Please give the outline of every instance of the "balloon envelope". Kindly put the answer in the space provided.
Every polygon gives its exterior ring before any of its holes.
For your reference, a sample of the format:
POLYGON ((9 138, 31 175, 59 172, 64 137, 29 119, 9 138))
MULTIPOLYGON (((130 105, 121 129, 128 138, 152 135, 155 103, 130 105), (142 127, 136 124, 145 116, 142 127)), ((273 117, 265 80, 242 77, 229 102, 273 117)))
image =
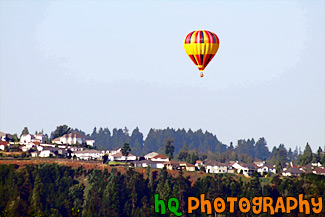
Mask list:
POLYGON ((188 34, 185 38, 184 43, 184 47, 187 54, 201 72, 201 77, 203 77, 203 73, 202 73, 205 68, 213 58, 218 50, 219 46, 219 39, 216 34, 209 31, 203 30, 197 30, 199 31, 194 31, 188 34))

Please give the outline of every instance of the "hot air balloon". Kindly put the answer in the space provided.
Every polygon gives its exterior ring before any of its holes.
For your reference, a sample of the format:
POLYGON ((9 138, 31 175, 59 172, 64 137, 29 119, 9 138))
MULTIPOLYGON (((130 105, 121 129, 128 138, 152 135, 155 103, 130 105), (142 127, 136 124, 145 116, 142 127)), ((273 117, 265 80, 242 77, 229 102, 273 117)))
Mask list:
POLYGON ((198 68, 200 71, 200 76, 203 77, 203 71, 215 55, 218 50, 219 46, 219 39, 216 34, 209 31, 203 30, 197 30, 199 31, 194 31, 188 34, 185 38, 184 43, 184 47, 187 54, 194 63, 198 68))

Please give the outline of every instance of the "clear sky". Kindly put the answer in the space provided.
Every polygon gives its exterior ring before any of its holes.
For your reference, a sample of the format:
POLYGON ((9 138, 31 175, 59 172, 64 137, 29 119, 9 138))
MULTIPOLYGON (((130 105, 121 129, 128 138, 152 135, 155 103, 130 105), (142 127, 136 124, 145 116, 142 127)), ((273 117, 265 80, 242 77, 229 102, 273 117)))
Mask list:
POLYGON ((314 152, 320 146, 325 146, 325 1, 170 1, 166 0, 144 1, 14 1, 0 0, 0 131, 20 134, 25 125, 32 132, 43 130, 49 134, 59 125, 66 124, 90 133, 94 127, 122 128, 126 125, 131 131, 137 126, 146 135, 150 128, 162 129, 166 127, 207 130, 217 136, 220 141, 228 145, 232 141, 236 144, 238 139, 266 137, 270 149, 282 143, 291 148, 304 147, 308 141, 314 152), (215 32, 221 41, 219 51, 206 69, 204 78, 200 78, 199 72, 184 51, 183 40, 188 33, 199 28, 215 32))

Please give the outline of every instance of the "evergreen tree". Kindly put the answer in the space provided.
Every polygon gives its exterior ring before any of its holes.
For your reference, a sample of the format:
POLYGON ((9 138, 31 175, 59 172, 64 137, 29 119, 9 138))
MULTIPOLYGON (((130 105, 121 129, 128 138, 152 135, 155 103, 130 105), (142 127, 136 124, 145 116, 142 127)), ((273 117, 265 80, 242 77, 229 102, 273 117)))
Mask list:
POLYGON ((174 142, 173 139, 169 138, 165 140, 165 152, 167 156, 168 156, 170 160, 173 159, 173 154, 175 149, 173 143, 174 142))
POLYGON ((29 131, 27 127, 23 127, 25 128, 22 130, 21 136, 24 135, 30 134, 29 133, 29 131))
POLYGON ((261 138, 256 142, 255 147, 256 158, 264 161, 265 160, 269 157, 270 153, 267 146, 266 140, 263 138, 261 138))
POLYGON ((312 150, 309 144, 307 143, 304 151, 302 156, 301 157, 301 165, 303 165, 303 166, 307 164, 312 162, 313 156, 312 150))
POLYGON ((123 156, 125 156, 125 165, 126 167, 127 158, 130 152, 132 151, 130 145, 128 143, 124 143, 124 144, 121 150, 123 156))
POLYGON ((143 134, 140 132, 138 127, 136 127, 133 131, 131 136, 130 139, 130 144, 134 154, 138 156, 143 154, 143 134))
POLYGON ((52 140, 56 138, 60 137, 64 135, 72 132, 72 129, 66 125, 59 125, 61 126, 57 126, 56 130, 51 133, 51 140, 52 140))
POLYGON ((315 161, 314 162, 316 163, 321 162, 322 153, 323 151, 321 147, 319 147, 316 154, 315 155, 315 161))
POLYGON ((31 204, 31 209, 34 217, 35 216, 42 216, 42 205, 41 194, 40 196, 43 186, 42 182, 41 182, 39 174, 37 172, 37 175, 35 179, 34 185, 32 193, 31 204))

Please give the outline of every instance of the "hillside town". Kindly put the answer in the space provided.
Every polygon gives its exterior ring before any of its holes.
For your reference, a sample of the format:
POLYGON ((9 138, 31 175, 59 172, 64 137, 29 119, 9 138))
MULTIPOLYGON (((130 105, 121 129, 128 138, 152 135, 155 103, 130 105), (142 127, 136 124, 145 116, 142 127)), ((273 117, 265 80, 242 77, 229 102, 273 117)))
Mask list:
MULTIPOLYGON (((200 171, 207 173, 213 173, 218 174, 223 173, 238 174, 242 174, 247 177, 251 176, 255 173, 265 176, 277 174, 275 165, 270 165, 263 161, 256 161, 252 163, 244 163, 236 161, 220 162, 208 159, 196 161, 195 165, 187 162, 177 161, 172 159, 160 153, 154 152, 149 153, 143 156, 136 156, 131 153, 123 154, 122 147, 117 147, 112 150, 96 150, 95 145, 96 141, 91 139, 87 139, 79 133, 75 132, 69 133, 52 140, 51 144, 44 143, 46 139, 44 134, 22 134, 18 142, 12 142, 12 135, 0 132, 0 151, 2 151, 2 157, 5 152, 9 152, 14 146, 16 153, 20 152, 22 156, 33 158, 65 158, 80 161, 93 161, 109 163, 114 166, 113 162, 119 165, 126 164, 132 167, 140 167, 144 168, 149 167, 155 169, 161 169, 165 167, 169 170, 200 171)), ((309 173, 325 175, 325 171, 324 166, 320 163, 311 163, 304 166, 294 165, 291 161, 282 171, 281 176, 299 176, 304 173, 309 173)))

